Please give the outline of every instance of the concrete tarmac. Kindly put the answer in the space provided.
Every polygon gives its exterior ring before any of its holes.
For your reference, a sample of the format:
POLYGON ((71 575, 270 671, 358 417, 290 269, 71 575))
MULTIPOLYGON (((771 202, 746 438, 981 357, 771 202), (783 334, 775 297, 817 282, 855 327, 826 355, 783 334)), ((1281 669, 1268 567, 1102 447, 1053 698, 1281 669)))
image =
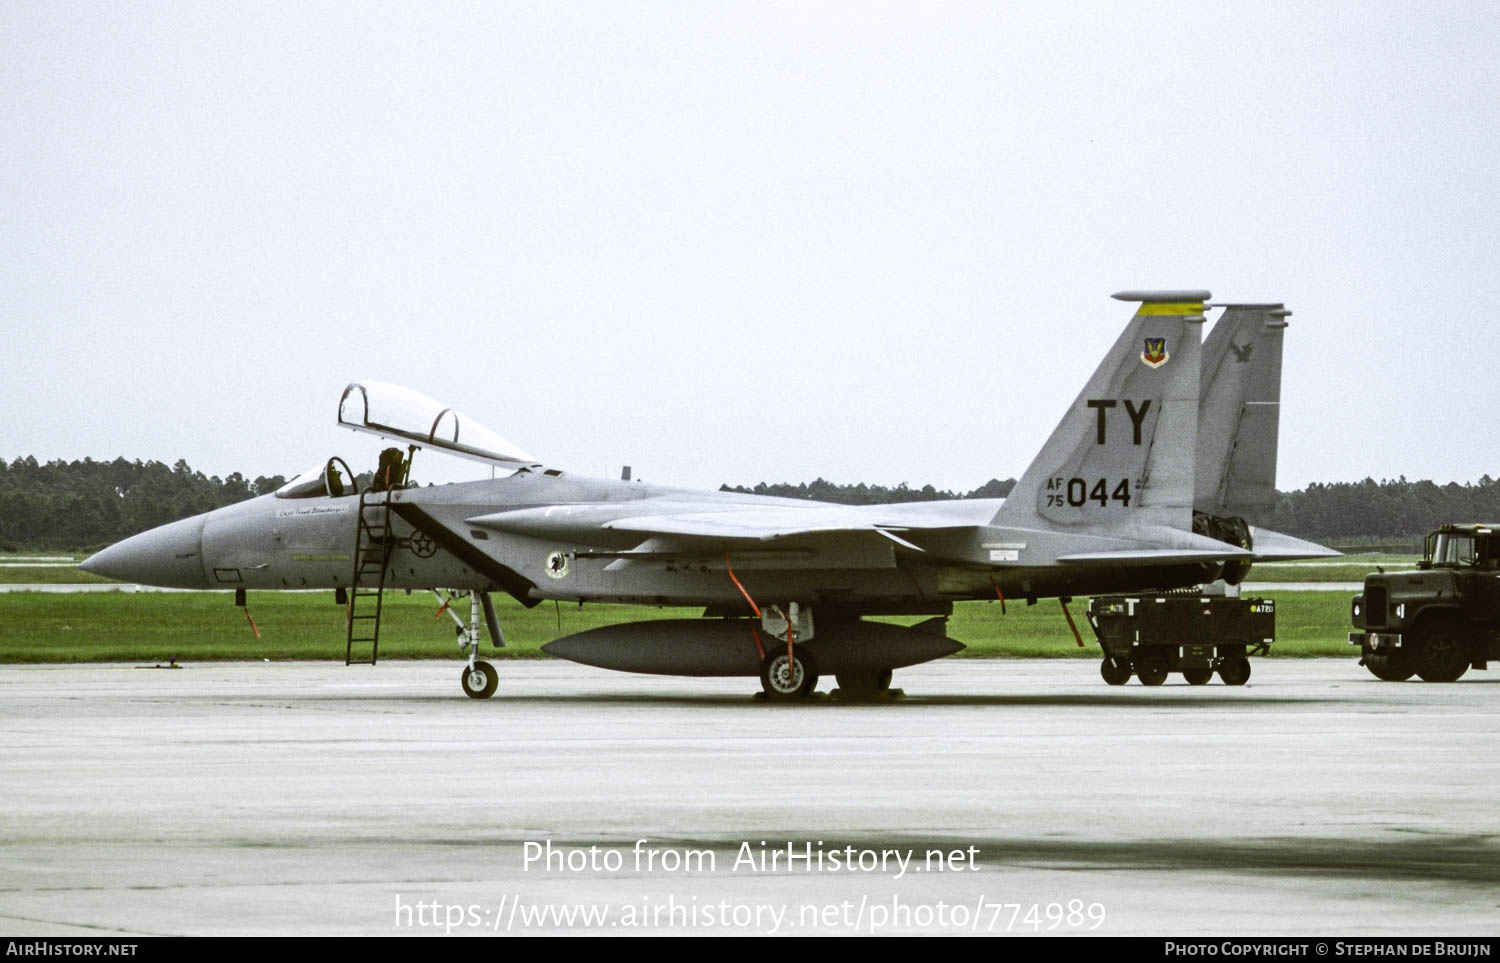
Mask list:
POLYGON ((1104 686, 1093 660, 949 660, 897 672, 908 698, 883 705, 770 705, 751 698, 753 680, 631 676, 557 662, 500 662, 500 694, 485 703, 461 695, 458 663, 194 665, 178 671, 112 666, 0 668, 0 931, 19 935, 238 934, 487 934, 555 932, 936 932, 1197 935, 1495 935, 1500 929, 1500 672, 1471 672, 1457 684, 1382 683, 1347 660, 1257 660, 1249 686, 1104 686))

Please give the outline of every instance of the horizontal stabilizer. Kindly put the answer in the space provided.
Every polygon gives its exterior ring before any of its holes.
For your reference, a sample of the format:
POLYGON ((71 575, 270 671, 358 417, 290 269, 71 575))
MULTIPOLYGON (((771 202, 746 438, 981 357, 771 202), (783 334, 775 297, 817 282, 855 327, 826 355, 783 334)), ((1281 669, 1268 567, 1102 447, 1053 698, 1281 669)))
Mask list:
POLYGON ((1207 563, 1238 559, 1255 559, 1254 553, 1225 544, 1222 550, 1171 549, 1112 551, 1072 554, 1058 557, 1057 562, 1069 564, 1091 564, 1106 563, 1123 566, 1147 566, 1207 563))
POLYGON ((1253 551, 1257 561, 1285 561, 1303 559, 1341 557, 1343 553, 1325 546, 1271 530, 1257 528, 1252 526, 1250 531, 1253 551))

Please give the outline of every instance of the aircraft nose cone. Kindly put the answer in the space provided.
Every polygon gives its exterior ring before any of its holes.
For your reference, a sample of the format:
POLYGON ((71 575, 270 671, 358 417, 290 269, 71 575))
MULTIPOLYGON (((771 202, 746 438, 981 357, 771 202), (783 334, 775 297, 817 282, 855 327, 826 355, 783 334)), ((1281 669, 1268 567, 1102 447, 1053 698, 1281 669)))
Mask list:
POLYGON ((202 515, 163 525, 128 538, 93 555, 78 566, 84 571, 125 582, 177 588, 208 588, 201 555, 202 515))

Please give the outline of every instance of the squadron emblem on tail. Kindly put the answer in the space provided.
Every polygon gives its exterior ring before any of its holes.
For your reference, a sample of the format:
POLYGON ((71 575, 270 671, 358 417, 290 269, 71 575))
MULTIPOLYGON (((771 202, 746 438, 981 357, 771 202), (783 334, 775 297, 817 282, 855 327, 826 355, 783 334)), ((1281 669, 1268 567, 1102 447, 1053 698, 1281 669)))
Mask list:
POLYGON ((1144 338, 1145 348, 1140 356, 1143 363, 1152 368, 1159 368, 1169 360, 1169 355, 1166 349, 1166 338, 1144 338))

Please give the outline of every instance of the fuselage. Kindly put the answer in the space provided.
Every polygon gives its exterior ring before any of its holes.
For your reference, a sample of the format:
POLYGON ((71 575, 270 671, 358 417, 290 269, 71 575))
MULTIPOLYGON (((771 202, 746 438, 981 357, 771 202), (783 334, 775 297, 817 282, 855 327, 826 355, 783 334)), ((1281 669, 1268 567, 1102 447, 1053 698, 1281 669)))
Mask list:
MULTIPOLYGON (((746 606, 745 593, 766 601, 794 601, 861 614, 937 612, 968 599, 1030 599, 1192 585, 1204 577, 1200 565, 1119 565, 1058 563, 1059 554, 1124 550, 1190 542, 1190 533, 1034 530, 990 525, 1003 500, 979 499, 854 507, 741 493, 693 490, 579 477, 558 471, 528 470, 498 479, 394 490, 388 494, 393 545, 385 576, 386 588, 504 590, 528 605, 547 600, 729 608, 746 606), (702 511, 771 505, 871 520, 901 535, 894 539, 869 530, 768 539, 662 539, 602 526, 610 520, 685 508, 702 511), (565 538, 548 528, 553 518, 570 520, 565 538)), ((274 590, 348 587, 352 583, 362 497, 366 506, 385 500, 386 493, 324 495, 305 497, 263 496, 144 532, 94 555, 83 567, 120 580, 182 588, 274 590)))

